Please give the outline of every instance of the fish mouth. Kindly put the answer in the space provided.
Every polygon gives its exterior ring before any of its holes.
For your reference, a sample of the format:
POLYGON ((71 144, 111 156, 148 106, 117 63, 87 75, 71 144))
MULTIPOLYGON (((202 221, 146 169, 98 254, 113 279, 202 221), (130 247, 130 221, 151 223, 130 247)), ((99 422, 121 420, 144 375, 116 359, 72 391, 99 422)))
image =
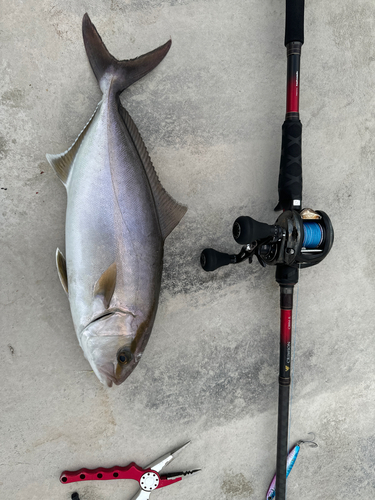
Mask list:
POLYGON ((132 366, 129 372, 123 380, 121 376, 121 378, 116 377, 114 369, 112 373, 106 368, 99 367, 98 370, 101 376, 100 378, 103 384, 104 382, 108 387, 112 387, 113 383, 117 386, 121 385, 124 380, 128 377, 135 367, 136 366, 132 366))
POLYGON ((118 385, 118 383, 114 375, 109 373, 105 370, 99 369, 100 374, 104 376, 106 384, 108 387, 112 387, 113 383, 117 385, 118 385))
POLYGON ((134 317, 135 317, 135 314, 134 314, 130 311, 119 308, 112 308, 108 309, 104 312, 96 316, 93 320, 89 322, 85 328, 86 328, 94 323, 110 316, 117 315, 115 314, 124 315, 130 315, 134 317))

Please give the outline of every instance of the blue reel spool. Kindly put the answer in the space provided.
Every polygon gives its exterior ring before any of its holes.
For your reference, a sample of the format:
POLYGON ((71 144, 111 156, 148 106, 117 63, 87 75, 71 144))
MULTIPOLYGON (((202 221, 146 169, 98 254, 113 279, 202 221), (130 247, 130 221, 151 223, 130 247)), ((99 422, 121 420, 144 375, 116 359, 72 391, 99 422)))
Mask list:
POLYGON ((309 221, 303 222, 304 232, 304 238, 303 242, 302 247, 308 249, 315 249, 319 247, 323 240, 323 229, 321 225, 317 222, 309 221))

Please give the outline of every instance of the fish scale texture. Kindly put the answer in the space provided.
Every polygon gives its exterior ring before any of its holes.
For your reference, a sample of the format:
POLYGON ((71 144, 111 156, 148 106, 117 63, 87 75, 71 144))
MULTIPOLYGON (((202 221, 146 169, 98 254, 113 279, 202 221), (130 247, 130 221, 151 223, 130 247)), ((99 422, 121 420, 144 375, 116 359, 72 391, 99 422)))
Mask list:
POLYGON ((66 221, 66 251, 69 299, 76 331, 81 345, 95 372, 104 383, 108 375, 115 377, 120 366, 116 358, 118 350, 125 347, 131 350, 133 358, 130 365, 122 369, 120 381, 127 377, 137 364, 149 337, 156 311, 159 292, 162 267, 162 248, 163 242, 151 189, 139 155, 118 110, 118 100, 112 95, 105 95, 101 104, 86 133, 74 159, 67 183, 68 202, 66 221), (93 293, 101 276, 114 262, 116 267, 115 283, 109 305, 93 293), (115 309, 116 313, 94 324, 95 318, 115 309))

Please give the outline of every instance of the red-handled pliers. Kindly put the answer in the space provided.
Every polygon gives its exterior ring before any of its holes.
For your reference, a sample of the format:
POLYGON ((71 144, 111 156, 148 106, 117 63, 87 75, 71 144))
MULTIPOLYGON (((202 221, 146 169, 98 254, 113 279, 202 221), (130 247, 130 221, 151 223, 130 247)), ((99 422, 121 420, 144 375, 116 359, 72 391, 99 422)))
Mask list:
POLYGON ((184 448, 190 444, 190 441, 182 446, 164 455, 157 459, 145 468, 139 466, 133 462, 125 467, 120 467, 89 469, 83 468, 76 471, 64 471, 60 477, 60 481, 64 484, 80 481, 95 480, 126 479, 132 479, 138 481, 140 487, 137 493, 131 500, 148 500, 152 491, 175 483, 187 476, 192 475, 200 471, 200 469, 185 472, 171 473, 160 475, 160 471, 174 459, 184 448))

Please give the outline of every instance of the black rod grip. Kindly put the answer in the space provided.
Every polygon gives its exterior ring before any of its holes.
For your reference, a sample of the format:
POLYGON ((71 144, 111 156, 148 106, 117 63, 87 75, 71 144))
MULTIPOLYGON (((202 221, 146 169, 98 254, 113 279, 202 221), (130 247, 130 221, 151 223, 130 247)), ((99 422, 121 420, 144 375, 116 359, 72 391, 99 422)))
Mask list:
POLYGON ((201 254, 200 261, 202 268, 207 272, 216 270, 220 267, 230 264, 232 262, 231 258, 233 257, 229 254, 219 252, 211 248, 203 250, 201 254))
POLYGON ((298 120, 286 120, 282 127, 282 147, 278 185, 279 203, 275 210, 289 210, 295 208, 297 209, 301 208, 302 198, 302 123, 298 120), (292 202, 299 199, 300 203, 299 206, 292 202))
POLYGON ((297 41, 298 42, 304 43, 304 0, 286 0, 286 10, 285 33, 285 47, 291 42, 297 41))

